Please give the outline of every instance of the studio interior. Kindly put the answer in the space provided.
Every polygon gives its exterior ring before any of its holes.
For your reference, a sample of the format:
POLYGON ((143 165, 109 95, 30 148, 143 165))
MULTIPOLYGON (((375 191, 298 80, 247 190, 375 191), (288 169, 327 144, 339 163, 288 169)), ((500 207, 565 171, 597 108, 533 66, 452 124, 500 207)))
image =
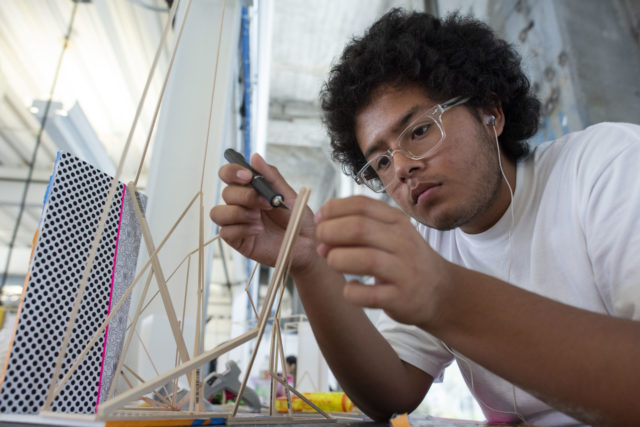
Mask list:
MULTIPOLYGON (((355 181, 334 158, 320 96, 346 45, 364 34, 373 23, 395 8, 445 17, 455 12, 483 22, 518 51, 541 110, 537 132, 527 140, 532 147, 603 122, 640 123, 640 4, 632 0, 3 0, 0 9, 0 358, 0 425, 47 425, 109 426, 243 424, 373 423, 330 370, 291 274, 296 235, 309 226, 308 210, 315 213, 329 201, 359 195, 398 207, 390 192, 375 192, 355 181), (269 175, 251 169, 253 187, 272 204, 269 208, 289 216, 281 246, 271 251, 272 265, 256 262, 228 243, 210 214, 212 207, 227 204, 222 168, 229 165, 247 166, 254 152, 276 168, 298 197, 269 186, 269 175)), ((473 425, 489 425, 480 400, 454 360, 410 414, 411 425, 447 425, 445 419, 466 420, 473 425)), ((347 275, 347 279, 372 284, 378 281, 369 275, 347 275)), ((365 315, 375 324, 382 309, 364 307, 365 315)), ((380 389, 377 394, 391 398, 398 390, 380 389)), ((377 350, 361 348, 363 361, 377 350)))

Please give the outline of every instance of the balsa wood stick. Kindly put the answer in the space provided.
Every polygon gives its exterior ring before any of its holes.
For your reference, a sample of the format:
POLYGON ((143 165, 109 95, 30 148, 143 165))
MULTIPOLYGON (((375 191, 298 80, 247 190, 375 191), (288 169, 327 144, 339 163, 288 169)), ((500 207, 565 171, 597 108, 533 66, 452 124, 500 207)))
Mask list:
POLYGON ((72 308, 64 337, 59 352, 55 367, 52 374, 46 399, 41 411, 49 411, 53 401, 66 382, 56 388, 63 362, 79 310, 80 305, 96 255, 98 246, 102 237, 107 218, 124 165, 132 140, 136 125, 146 98, 152 77, 155 71, 163 43, 176 11, 178 1, 170 8, 170 17, 165 26, 163 34, 146 81, 142 96, 138 105, 130 131, 122 152, 115 175, 112 180, 108 194, 104 204, 98 225, 85 266, 75 298, 75 302, 72 308))
POLYGON ((302 216, 311 191, 304 186, 300 191, 293 208, 283 239, 278 255, 271 281, 269 285, 267 293, 269 297, 262 308, 258 335, 256 344, 239 390, 237 399, 232 412, 232 417, 236 416, 240 400, 246 386, 247 381, 256 356, 260 341, 264 332, 268 318, 268 313, 273 305, 276 293, 275 286, 282 280, 283 268, 288 262, 293 244, 298 233, 302 216))
MULTIPOLYGON (((182 362, 189 361, 189 356, 183 336, 180 332, 175 311, 168 289, 160 262, 157 255, 151 256, 153 270, 163 303, 173 336, 179 351, 182 362)), ((132 181, 129 185, 133 191, 129 192, 145 243, 150 254, 155 253, 155 247, 148 224, 140 208, 135 192, 135 185, 132 181)))
POLYGON ((114 398, 104 402, 98 406, 98 418, 103 419, 114 411, 118 409, 123 405, 155 389, 156 387, 193 370, 195 366, 200 366, 237 347, 256 337, 259 329, 255 328, 247 332, 210 350, 205 352, 198 356, 158 377, 144 383, 133 389, 119 395, 114 398))
MULTIPOLYGON (((184 15, 177 33, 171 55, 167 71, 158 98, 146 141, 143 150, 138 170, 134 181, 137 186, 151 138, 159 112, 162 101, 163 100, 169 78, 170 77, 178 47, 180 42, 187 17, 188 16, 192 0, 188 0, 184 15)), ((170 15, 168 23, 173 21, 173 16, 170 15)), ((160 43, 159 50, 162 46, 164 39, 164 37, 160 43)))
MULTIPOLYGON (((134 328, 135 334, 143 349, 143 350, 147 357, 152 367, 156 374, 156 375, 160 375, 160 373, 157 368, 150 353, 149 352, 144 342, 138 332, 136 328, 134 328)), ((168 392, 165 388, 165 392, 168 396, 168 392)))
MULTIPOLYGON (((270 342, 269 365, 269 371, 277 371, 275 362, 277 355, 274 353, 276 352, 275 341, 276 338, 274 328, 275 330, 275 318, 272 324, 272 330, 270 342)), ((270 379, 269 413, 272 417, 274 414, 276 394, 277 393, 276 386, 276 382, 272 376, 271 381, 270 379)))
MULTIPOLYGON (((193 356, 196 357, 201 353, 201 348, 200 344, 201 338, 202 321, 201 316, 202 310, 202 302, 204 287, 204 251, 203 247, 204 235, 204 211, 203 198, 200 199, 199 244, 198 281, 197 306, 197 314, 193 356)), ((219 28, 213 79, 209 107, 209 112, 207 124, 207 135, 204 146, 204 152, 202 160, 200 191, 202 194, 204 185, 204 181, 211 129, 211 120, 213 112, 213 106, 215 97, 219 58, 221 49, 222 33, 226 8, 226 0, 224 0, 222 6, 219 28)), ((191 376, 190 401, 190 410, 196 409, 201 410, 202 406, 200 402, 200 383, 201 371, 199 366, 191 376)))
MULTIPOLYGON (((140 310, 140 306, 144 301, 146 297, 152 276, 153 271, 150 271, 144 289, 134 316, 134 320, 127 326, 126 331, 128 331, 127 337, 122 351, 111 387, 107 396, 113 396, 118 378, 120 374, 132 337, 132 331, 129 330, 136 327, 139 318, 149 305, 152 299, 140 310)), ((70 377, 91 347, 99 337, 102 331, 109 323, 113 315, 118 312, 120 306, 124 303, 141 276, 151 263, 152 260, 151 255, 147 262, 134 280, 118 303, 114 308, 101 327, 94 335, 91 342, 87 345, 70 370, 65 378, 70 377)), ((200 193, 198 192, 186 207, 176 222, 164 238, 156 250, 156 254, 162 248, 191 207, 200 193)), ((212 241, 219 237, 215 236, 212 241)))
MULTIPOLYGON (((53 393, 48 393, 47 399, 53 400, 59 394, 70 378, 82 362, 87 354, 95 343, 103 336, 103 332, 109 324, 111 320, 120 309, 127 299, 140 279, 144 274, 151 264, 153 256, 157 254, 166 243, 193 204, 200 193, 197 193, 184 210, 176 222, 169 231, 155 251, 151 255, 131 284, 124 293, 100 327, 98 328, 89 342, 78 356, 63 378, 59 382, 53 393)), ((50 412, 46 407, 46 402, 41 411, 50 412)))
POLYGON ((209 109, 205 147, 203 158, 201 173, 200 192, 203 192, 204 180, 205 176, 207 155, 208 153, 209 142, 211 131, 211 120, 213 113, 213 107, 216 89, 217 77, 220 53, 221 49, 222 33, 226 8, 226 0, 224 0, 222 5, 221 16, 219 24, 219 28, 215 62, 211 94, 210 97, 209 109))
MULTIPOLYGON (((278 380, 284 387, 288 389, 294 394, 301 399, 310 406, 323 416, 328 419, 335 419, 330 415, 328 414, 308 399, 301 393, 296 390, 295 388, 288 384, 289 383, 278 378, 278 380)), ((274 372, 271 372, 272 377, 274 372)))
MULTIPOLYGON (((152 406, 157 407, 161 407, 164 409, 171 409, 170 405, 166 404, 162 404, 162 403, 149 398, 143 397, 142 400, 146 403, 152 406)), ((122 378, 126 383, 128 385, 130 389, 133 388, 133 384, 129 380, 123 371, 121 374, 122 378)))
MULTIPOLYGON (((173 277, 177 272, 184 262, 199 250, 196 248, 190 252, 184 257, 176 268, 172 272, 167 278, 167 282, 170 282, 173 277)), ((158 289, 153 295, 142 310, 144 312, 155 298, 160 294, 158 289)), ((217 235, 205 242, 205 246, 207 246, 220 237, 217 235)))
MULTIPOLYGON (((203 247, 204 235, 204 212, 203 197, 200 200, 199 235, 199 244, 198 281, 196 325, 193 356, 196 357, 201 353, 201 332, 203 325, 201 324, 202 302, 204 286, 204 251, 203 247)), ((205 141, 202 162, 200 188, 200 192, 203 192, 205 172, 210 138, 211 122, 213 111, 213 105, 215 97, 218 68, 222 37, 222 33, 226 8, 226 0, 224 0, 222 6, 219 28, 213 79, 210 100, 209 112, 207 124, 207 136, 205 141)), ((198 409, 202 409, 200 392, 200 383, 201 371, 199 366, 191 375, 190 394, 190 410, 198 409)))
POLYGON ((129 348, 133 336, 133 332, 135 331, 139 316, 142 314, 140 309, 145 299, 154 273, 151 270, 149 273, 135 312, 132 322, 130 323, 131 329, 127 334, 118 362, 112 382, 109 390, 107 396, 112 396, 116 389, 116 385, 129 348))
MULTIPOLYGON (((275 350, 275 357, 274 364, 272 369, 277 372, 278 355, 280 358, 282 371, 284 376, 284 380, 288 382, 288 377, 286 371, 286 364, 280 328, 281 320, 280 316, 281 314, 282 301, 286 287, 286 279, 289 275, 291 264, 291 258, 289 257, 285 275, 284 275, 280 284, 280 294, 274 322, 273 323, 272 333, 276 339, 277 348, 275 350)), ((291 413, 290 395, 288 389, 284 387, 288 405, 288 412, 291 413)), ((272 402, 271 412, 273 412, 275 405, 275 397, 272 402)))
POLYGON ((253 268, 250 276, 246 283, 245 288, 245 293, 247 294, 248 298, 257 320, 259 321, 259 316, 256 307, 249 291, 249 287, 257 269, 260 264, 256 262, 253 268))
MULTIPOLYGON (((191 258, 188 258, 185 285, 185 291, 183 299, 183 304, 182 317, 180 325, 181 333, 185 334, 184 333, 185 320, 187 299, 188 295, 189 281, 190 272, 191 258)), ((177 404, 176 403, 178 388, 178 379, 173 379, 173 391, 171 400, 173 405, 177 404)), ((176 350, 174 362, 174 366, 178 366, 179 362, 179 355, 176 347, 176 350)))
MULTIPOLYGON (((198 240, 199 244, 198 259, 198 270, 196 310, 196 325, 193 354, 194 357, 201 353, 201 345, 200 347, 202 324, 202 315, 203 309, 202 305, 203 301, 204 281, 204 247, 203 249, 204 236, 203 232, 204 228, 204 214, 203 199, 201 196, 200 201, 200 207, 198 240)), ((192 374, 189 394, 190 398, 190 403, 189 407, 191 411, 196 410, 201 411, 202 407, 200 400, 200 382, 201 370, 199 366, 192 374)))
MULTIPOLYGON (((131 368, 127 365, 123 365, 123 368, 129 371, 131 375, 135 377, 140 383, 144 383, 145 381, 144 379, 131 368)), ((154 389, 153 394, 168 405, 168 407, 171 407, 170 403, 165 397, 158 393, 157 393, 154 389)), ((134 387, 131 382, 125 379, 131 390, 134 387)), ((123 380, 125 375, 123 370, 120 374, 123 376, 123 380)))
MULTIPOLYGON (((276 330, 277 336, 277 340, 279 352, 281 358, 281 362, 282 370, 285 374, 285 379, 288 383, 288 376, 286 373, 286 360, 284 355, 284 351, 281 332, 280 327, 280 319, 278 315, 277 320, 277 324, 278 326, 276 330)), ((289 415, 292 415, 291 407, 292 408, 291 402, 291 398, 290 394, 289 389, 285 387, 284 389, 287 402, 287 408, 289 415)))
MULTIPOLYGON (((283 275, 282 279, 278 285, 279 295, 274 318, 272 325, 272 339, 270 357, 270 370, 277 372, 278 357, 281 356, 280 351, 283 348, 280 346, 276 347, 277 337, 278 339, 277 332, 280 326, 280 316, 282 301, 285 289, 285 280, 289 270, 289 262, 286 270, 287 274, 283 275)), ((271 386, 272 384, 271 392, 270 415, 275 415, 273 414, 276 404, 276 382, 272 377, 271 386)), ((282 371, 286 379, 286 371, 284 363, 282 366, 283 370, 282 371)))

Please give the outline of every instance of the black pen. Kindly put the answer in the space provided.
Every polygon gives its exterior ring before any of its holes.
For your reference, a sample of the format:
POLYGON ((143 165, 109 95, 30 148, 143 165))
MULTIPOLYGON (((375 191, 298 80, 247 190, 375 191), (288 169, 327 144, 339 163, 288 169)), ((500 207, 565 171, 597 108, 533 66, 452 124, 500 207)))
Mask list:
POLYGON ((224 155, 225 159, 231 163, 237 164, 251 171, 253 176, 251 182, 251 184, 258 193, 265 197, 273 207, 281 207, 288 209, 285 205, 283 196, 275 191, 264 177, 249 165, 244 158, 242 154, 230 148, 225 150, 224 155))

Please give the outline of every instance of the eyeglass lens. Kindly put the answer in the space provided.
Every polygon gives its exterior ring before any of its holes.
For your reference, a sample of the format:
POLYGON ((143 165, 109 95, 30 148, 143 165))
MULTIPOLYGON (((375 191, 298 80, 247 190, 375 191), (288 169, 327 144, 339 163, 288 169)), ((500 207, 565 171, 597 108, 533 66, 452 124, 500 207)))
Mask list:
MULTIPOLYGON (((433 116, 429 115, 425 115, 419 119, 403 131, 398 140, 399 151, 411 158, 417 159, 425 157, 430 151, 436 148, 443 138, 443 133, 439 124, 433 116)), ((374 157, 367 164, 361 173, 361 177, 365 184, 375 191, 382 191, 393 180, 395 173, 393 166, 393 158, 396 151, 392 152, 387 151, 374 157)))

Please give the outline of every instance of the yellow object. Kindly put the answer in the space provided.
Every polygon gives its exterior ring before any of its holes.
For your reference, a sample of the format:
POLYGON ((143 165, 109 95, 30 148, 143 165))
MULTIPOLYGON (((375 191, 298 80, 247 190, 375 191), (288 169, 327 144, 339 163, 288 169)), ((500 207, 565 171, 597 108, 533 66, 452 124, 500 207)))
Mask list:
MULTIPOLYGON (((305 398, 323 411, 332 412, 349 412, 353 409, 354 405, 344 392, 324 392, 322 393, 301 393, 305 398)), ((293 412, 317 412, 314 408, 298 396, 292 395, 291 402, 293 412)), ((280 397, 276 399, 276 408, 277 412, 282 413, 288 412, 287 405, 287 401, 286 397, 280 397)))
POLYGON ((6 311, 6 310, 4 306, 0 306, 0 330, 3 326, 4 319, 6 311))
POLYGON ((392 427, 411 427, 407 413, 393 417, 390 421, 392 427))

